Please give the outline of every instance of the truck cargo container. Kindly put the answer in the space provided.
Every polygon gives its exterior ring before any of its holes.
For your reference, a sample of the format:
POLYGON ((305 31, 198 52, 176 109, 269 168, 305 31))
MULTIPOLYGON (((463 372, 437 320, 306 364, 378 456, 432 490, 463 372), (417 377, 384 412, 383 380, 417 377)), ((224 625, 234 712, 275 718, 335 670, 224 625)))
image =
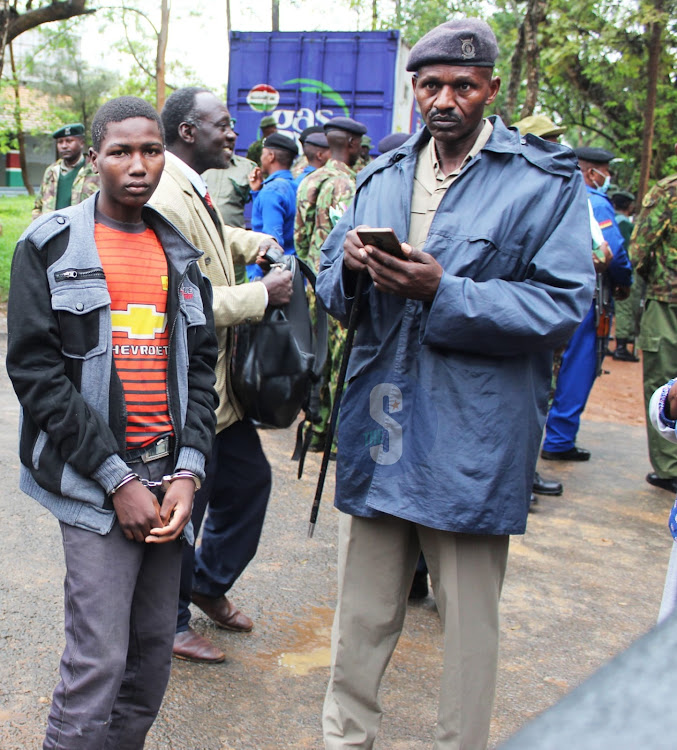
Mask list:
POLYGON ((408 52, 397 30, 370 32, 230 32, 228 102, 239 135, 236 149, 242 155, 250 144, 260 137, 259 122, 264 115, 274 115, 278 125, 278 131, 297 139, 302 130, 309 126, 320 125, 335 116, 349 116, 365 124, 372 139, 372 153, 377 154, 376 145, 381 138, 391 132, 412 132, 416 121, 411 75, 405 71, 408 52))

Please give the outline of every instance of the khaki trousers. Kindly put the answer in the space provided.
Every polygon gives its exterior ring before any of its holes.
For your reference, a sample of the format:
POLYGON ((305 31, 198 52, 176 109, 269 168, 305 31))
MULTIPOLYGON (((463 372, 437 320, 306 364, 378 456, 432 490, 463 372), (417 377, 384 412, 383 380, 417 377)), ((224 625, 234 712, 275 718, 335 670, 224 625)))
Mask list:
POLYGON ((654 471, 660 478, 670 478, 677 477, 677 445, 664 439, 651 425, 648 410, 651 397, 656 389, 660 387, 677 374, 677 306, 652 299, 648 299, 642 319, 640 337, 638 342, 643 354, 643 382, 649 456, 654 471))
POLYGON ((506 567, 509 537, 459 534, 432 529, 390 516, 367 519, 342 514, 339 527, 338 597, 332 633, 332 665, 323 714, 325 750, 372 749, 382 715, 378 694, 381 679, 400 636, 419 551, 424 550, 444 631, 444 659, 434 750, 486 750, 495 689, 498 651, 498 605, 506 567))

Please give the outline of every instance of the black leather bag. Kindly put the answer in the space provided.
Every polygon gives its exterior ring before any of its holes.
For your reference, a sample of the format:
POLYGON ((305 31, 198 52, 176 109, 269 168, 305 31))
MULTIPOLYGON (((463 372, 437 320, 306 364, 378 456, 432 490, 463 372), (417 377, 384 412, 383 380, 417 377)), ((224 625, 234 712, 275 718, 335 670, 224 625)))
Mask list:
POLYGON ((315 289, 315 274, 307 264, 294 256, 286 255, 282 260, 292 273, 293 294, 289 303, 282 307, 269 307, 260 323, 239 325, 236 330, 235 345, 231 363, 231 382, 234 393, 244 409, 245 415, 262 426, 276 428, 286 428, 292 425, 302 410, 306 412, 306 420, 312 423, 318 417, 319 395, 319 383, 327 356, 327 316, 323 310, 317 310, 315 326, 312 321, 305 289, 304 278, 315 289))

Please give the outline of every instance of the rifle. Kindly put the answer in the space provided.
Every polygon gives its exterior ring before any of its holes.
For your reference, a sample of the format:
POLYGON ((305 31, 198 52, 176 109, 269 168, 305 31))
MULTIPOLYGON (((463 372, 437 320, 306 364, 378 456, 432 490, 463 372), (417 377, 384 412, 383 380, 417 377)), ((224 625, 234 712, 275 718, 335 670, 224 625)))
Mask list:
POLYGON ((611 317, 611 295, 603 273, 596 274, 596 281, 594 301, 595 311, 596 345, 596 369, 595 376, 598 377, 603 373, 603 362, 608 346, 608 342, 610 337, 611 317))

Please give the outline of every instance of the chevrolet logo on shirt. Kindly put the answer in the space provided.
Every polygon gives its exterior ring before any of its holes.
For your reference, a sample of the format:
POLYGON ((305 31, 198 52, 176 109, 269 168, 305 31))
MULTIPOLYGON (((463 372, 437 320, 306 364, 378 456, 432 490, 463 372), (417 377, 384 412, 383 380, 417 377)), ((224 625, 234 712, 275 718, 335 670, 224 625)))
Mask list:
POLYGON ((112 328, 113 332, 123 332, 131 339, 154 339, 156 335, 164 332, 167 324, 167 313, 158 313, 155 305, 128 304, 126 311, 111 311, 112 328))

